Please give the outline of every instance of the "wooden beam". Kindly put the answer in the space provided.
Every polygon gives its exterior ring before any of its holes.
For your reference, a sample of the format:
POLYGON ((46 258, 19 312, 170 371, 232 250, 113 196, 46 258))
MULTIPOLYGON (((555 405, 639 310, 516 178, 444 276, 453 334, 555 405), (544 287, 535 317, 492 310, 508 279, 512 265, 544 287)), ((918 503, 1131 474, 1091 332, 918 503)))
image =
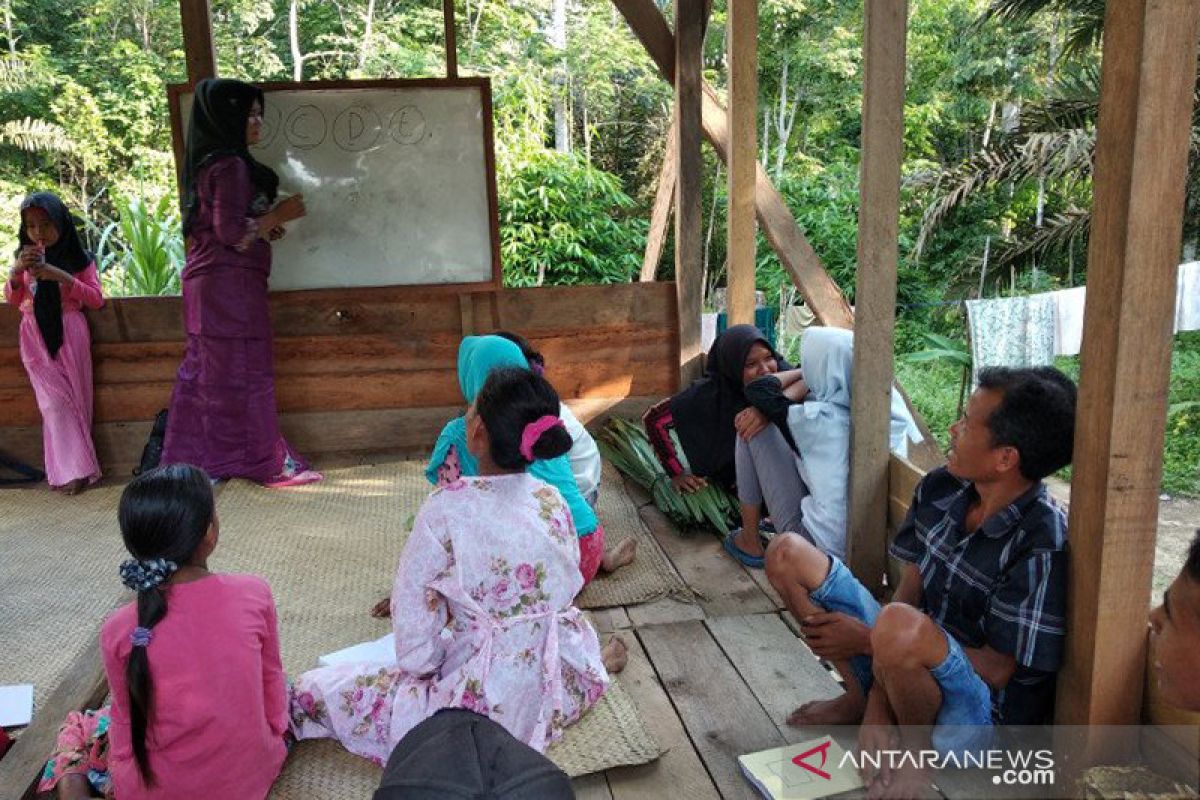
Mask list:
POLYGON ((894 331, 897 282, 900 178, 903 155, 903 127, 905 88, 907 0, 873 0, 864 4, 864 58, 854 355, 851 418, 849 519, 847 549, 849 567, 867 588, 878 595, 882 590, 886 564, 890 406, 893 383, 894 331))
MULTIPOLYGON (((762 231, 809 307, 821 325, 853 329, 854 315, 839 287, 832 281, 819 258, 796 223, 790 209, 760 164, 756 166, 756 210, 762 231)), ((612 0, 668 83, 674 81, 674 63, 669 54, 674 52, 674 38, 664 18, 652 0, 612 0)), ((702 111, 702 123, 705 136, 719 157, 727 163, 729 134, 727 114, 714 90, 705 84, 702 111)), ((931 469, 945 461, 924 421, 909 401, 909 407, 924 438, 923 442, 910 448, 909 457, 921 467, 931 469)))
POLYGON ((1193 98, 1200 5, 1191 0, 1123 0, 1107 4, 1088 272, 1070 516, 1071 545, 1066 662, 1058 683, 1057 722, 1072 725, 1134 725, 1140 720, 1142 683, 1146 662, 1146 637, 1142 635, 1150 602, 1175 298, 1193 98))
MULTIPOLYGON (((821 324, 847 328, 853 328, 853 317, 848 304, 798 227, 788 207, 759 164, 756 168, 756 210, 765 235, 821 324)), ((666 80, 673 83, 675 72, 673 58, 666 54, 674 54, 674 37, 653 0, 612 0, 622 14, 666 80)), ((703 133, 721 159, 728 163, 729 130, 726 111, 712 88, 705 83, 702 110, 703 133)))
POLYGON ((193 85, 203 79, 217 76, 216 60, 213 42, 210 6, 209 0, 179 0, 182 32, 188 81, 193 85))
POLYGON ((457 60, 456 29, 454 0, 443 0, 444 31, 447 77, 453 79, 458 77, 457 60))
POLYGON ((701 375, 702 364, 701 337, 701 311, 703 288, 702 196, 703 163, 701 150, 702 59, 705 20, 702 5, 696 2, 676 2, 675 7, 675 124, 677 128, 675 246, 675 273, 680 339, 680 381, 683 386, 701 375))
POLYGON ((676 186, 677 168, 677 132, 675 119, 673 115, 669 126, 663 161, 659 176, 655 199, 652 210, 650 226, 644 258, 639 280, 643 282, 654 281, 655 276, 667 235, 676 186))
POLYGON ((727 211, 727 307, 729 324, 755 324, 755 259, 756 253, 755 172, 757 164, 757 66, 758 0, 730 0, 727 26, 729 62, 730 129, 727 211))

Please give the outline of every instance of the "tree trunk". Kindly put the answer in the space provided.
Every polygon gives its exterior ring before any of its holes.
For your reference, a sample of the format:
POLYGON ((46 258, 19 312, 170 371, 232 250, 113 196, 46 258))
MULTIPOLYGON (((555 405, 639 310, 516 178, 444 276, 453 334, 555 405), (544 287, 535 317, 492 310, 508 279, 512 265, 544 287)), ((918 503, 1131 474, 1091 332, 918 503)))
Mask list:
MULTIPOLYGON (((567 76, 568 72, 565 57, 559 63, 554 82, 554 116, 555 150, 562 153, 570 152, 570 128, 568 116, 569 110, 567 106, 568 83, 567 76)), ((566 0, 554 0, 552 22, 550 32, 550 45, 561 53, 566 50, 566 0)))
POLYGON ((13 26, 12 11, 12 4, 13 0, 6 0, 4 6, 5 24, 10 56, 15 59, 17 54, 16 45, 16 39, 13 26))
POLYGON ((290 0, 289 7, 289 41, 293 66, 293 80, 298 82, 303 80, 303 57, 300 50, 298 30, 298 0, 290 0))
POLYGON ((365 15, 365 25, 361 45, 358 66, 360 73, 364 71, 369 52, 371 39, 373 30, 373 19, 375 7, 375 0, 368 0, 367 9, 365 15))

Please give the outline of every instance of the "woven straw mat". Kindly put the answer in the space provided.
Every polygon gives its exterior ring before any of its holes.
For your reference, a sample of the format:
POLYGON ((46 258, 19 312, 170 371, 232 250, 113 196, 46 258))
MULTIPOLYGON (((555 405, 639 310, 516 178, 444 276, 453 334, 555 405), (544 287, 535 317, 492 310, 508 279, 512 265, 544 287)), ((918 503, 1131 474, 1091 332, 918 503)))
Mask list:
MULTIPOLYGON (((255 572, 270 581, 278 608, 283 661, 289 675, 314 667, 318 655, 383 635, 389 628, 387 621, 371 619, 367 610, 390 590, 395 563, 414 516, 429 491, 420 464, 414 461, 329 471, 322 483, 290 490, 268 490, 239 480, 227 486, 218 503, 222 539, 209 565, 218 570, 255 572)), ((547 753, 568 774, 576 776, 621 765, 647 763, 660 753, 619 683, 615 681, 606 696, 547 753)), ((291 757, 271 796, 277 800, 369 797, 380 777, 378 768, 347 754, 333 742, 302 742, 291 757)))
POLYGON ((578 597, 578 605, 582 608, 596 608, 643 603, 669 596, 687 600, 690 596, 685 584, 640 518, 637 507, 628 494, 620 474, 612 464, 604 462, 597 514, 604 527, 607 549, 627 538, 634 538, 637 542, 637 551, 634 561, 611 574, 599 573, 578 597))
POLYGON ((35 688, 35 709, 42 706, 76 660, 95 642, 94 635, 106 615, 124 596, 117 570, 120 561, 127 557, 117 523, 117 506, 122 486, 96 487, 71 498, 51 491, 45 486, 0 489, 0 684, 33 683, 35 688))

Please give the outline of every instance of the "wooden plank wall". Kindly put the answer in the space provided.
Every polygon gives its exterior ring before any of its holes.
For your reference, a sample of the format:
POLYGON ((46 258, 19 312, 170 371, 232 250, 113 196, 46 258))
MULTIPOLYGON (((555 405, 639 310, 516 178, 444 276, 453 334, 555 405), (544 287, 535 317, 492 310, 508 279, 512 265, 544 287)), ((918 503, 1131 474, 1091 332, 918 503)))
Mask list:
MULTIPOLYGON (((633 413, 676 389, 678 378, 678 332, 674 284, 647 283, 604 286, 521 289, 470 294, 402 288, 293 292, 272 294, 277 399, 284 434, 306 456, 418 452, 430 447, 444 421, 462 409, 455 368, 458 343, 465 332, 482 333, 502 327, 524 334, 546 355, 547 376, 584 422, 613 411, 633 413)), ((113 299, 102 310, 88 313, 93 339, 95 414, 94 436, 104 469, 125 471, 137 462, 156 412, 167 404, 184 348, 180 297, 113 299)), ((40 416, 19 356, 17 334, 20 311, 10 306, 0 307, 0 450, 28 462, 42 464, 40 416)))

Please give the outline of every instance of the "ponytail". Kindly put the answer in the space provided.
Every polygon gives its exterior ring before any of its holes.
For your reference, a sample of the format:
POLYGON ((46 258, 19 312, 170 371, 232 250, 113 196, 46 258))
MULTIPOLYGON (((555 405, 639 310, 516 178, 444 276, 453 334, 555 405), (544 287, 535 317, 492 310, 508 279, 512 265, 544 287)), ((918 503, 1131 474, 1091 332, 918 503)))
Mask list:
POLYGON ((129 712, 133 753, 140 774, 146 786, 153 786, 155 782, 150 768, 146 743, 146 732, 153 702, 153 685, 147 652, 149 637, 141 632, 150 632, 157 623, 165 617, 167 610, 166 596, 160 587, 156 586, 145 591, 138 591, 137 602, 138 617, 137 626, 133 635, 134 643, 126 664, 125 674, 129 698, 129 712))
POLYGON ((125 546, 134 558, 121 563, 120 572, 122 582, 137 593, 137 624, 131 635, 131 648, 125 667, 133 754, 138 770, 146 787, 155 785, 146 739, 153 706, 154 692, 148 654, 154 628, 168 613, 167 595, 161 586, 180 566, 187 563, 196 552, 214 518, 214 505, 209 477, 202 469, 176 463, 142 473, 127 486, 121 497, 118 515, 125 546))

